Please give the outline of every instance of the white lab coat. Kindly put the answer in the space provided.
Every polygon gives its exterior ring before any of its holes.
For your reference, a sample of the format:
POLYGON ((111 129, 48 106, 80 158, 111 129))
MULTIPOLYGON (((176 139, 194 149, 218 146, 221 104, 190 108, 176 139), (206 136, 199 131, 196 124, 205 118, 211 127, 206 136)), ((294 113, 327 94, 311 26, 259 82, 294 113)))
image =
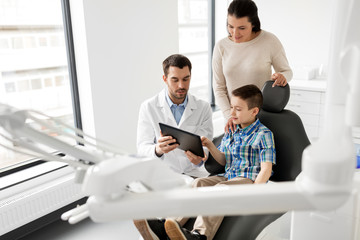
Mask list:
POLYGON ((166 163, 176 172, 196 177, 205 177, 209 175, 204 166, 204 164, 200 167, 191 163, 186 156, 184 151, 178 148, 170 152, 165 154, 159 158, 155 153, 155 146, 160 135, 160 131, 159 122, 164 123, 193 133, 202 136, 212 139, 213 135, 212 110, 210 104, 193 96, 188 93, 188 102, 178 126, 164 95, 167 94, 167 90, 165 89, 157 95, 143 102, 140 108, 137 132, 137 150, 140 155, 152 157, 157 159, 161 159, 166 163))

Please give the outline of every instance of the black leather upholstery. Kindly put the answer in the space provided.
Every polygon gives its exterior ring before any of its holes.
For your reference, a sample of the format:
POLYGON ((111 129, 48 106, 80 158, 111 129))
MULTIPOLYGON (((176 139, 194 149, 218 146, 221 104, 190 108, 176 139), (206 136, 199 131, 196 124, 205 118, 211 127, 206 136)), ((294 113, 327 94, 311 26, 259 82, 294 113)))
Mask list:
POLYGON ((285 110, 277 111, 281 108, 282 110, 286 105, 289 99, 290 93, 289 85, 282 87, 272 87, 273 81, 267 81, 264 85, 262 89, 264 99, 264 103, 258 117, 261 122, 273 132, 275 141, 276 155, 276 164, 273 168, 274 175, 269 179, 273 181, 293 181, 300 172, 301 170, 301 160, 303 151, 310 143, 301 120, 297 114, 289 110, 283 109, 285 110), (282 100, 277 100, 278 97, 286 98, 282 100))
MULTIPOLYGON (((205 161, 205 166, 206 170, 210 173, 211 176, 214 175, 226 172, 224 166, 220 165, 212 156, 210 153, 209 156, 206 162, 205 161)), ((223 133, 222 135, 215 137, 213 140, 214 145, 218 147, 220 144, 223 137, 223 133)))
POLYGON ((272 85, 274 81, 266 81, 262 89, 263 99, 263 104, 262 109, 266 111, 271 112, 277 113, 282 111, 288 103, 290 95, 290 88, 288 84, 286 86, 282 87, 272 87, 272 85))
MULTIPOLYGON (((277 164, 273 168, 274 174, 270 179, 273 181, 293 181, 301 170, 301 160, 303 149, 311 143, 306 134, 301 120, 296 113, 288 110, 283 110, 289 100, 290 92, 289 86, 281 87, 276 86, 272 87, 273 81, 267 81, 262 90, 264 98, 264 105, 258 116, 259 120, 273 132, 275 141, 276 155, 277 164)), ((254 240, 263 229, 269 224, 281 216, 283 214, 266 214, 262 215, 230 216, 225 217, 214 239, 217 240, 254 240)), ((220 165, 212 157, 206 162, 205 166, 208 171, 213 170, 211 173, 215 174, 222 170, 223 172, 225 168, 220 165)))

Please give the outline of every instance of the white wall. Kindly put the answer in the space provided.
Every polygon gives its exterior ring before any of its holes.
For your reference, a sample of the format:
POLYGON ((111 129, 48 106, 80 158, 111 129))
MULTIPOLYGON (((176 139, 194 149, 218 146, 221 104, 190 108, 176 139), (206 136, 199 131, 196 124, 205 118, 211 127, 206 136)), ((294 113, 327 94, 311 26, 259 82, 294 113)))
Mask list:
POLYGON ((87 0, 81 1, 75 0, 71 2, 77 63, 78 69, 81 107, 84 130, 95 134, 97 138, 102 139, 118 146, 127 152, 132 153, 136 152, 136 131, 139 107, 142 101, 154 95, 164 87, 162 79, 162 61, 169 55, 178 52, 177 1, 159 0, 140 0, 136 1, 130 0, 87 0))
MULTIPOLYGON (((331 33, 331 29, 334 0, 254 0, 257 6, 262 29, 274 33, 281 41, 285 49, 290 65, 293 67, 312 65, 319 66, 322 64, 327 65, 328 61, 329 45, 331 33)), ((227 7, 231 0, 216 0, 217 7, 216 18, 216 39, 218 40, 226 36, 225 20, 227 13, 227 7)))
POLYGON ((334 0, 270 0, 255 0, 258 7, 258 12, 262 25, 263 29, 273 32, 281 41, 286 51, 289 62, 292 66, 307 65, 313 65, 328 64, 332 19, 334 0))

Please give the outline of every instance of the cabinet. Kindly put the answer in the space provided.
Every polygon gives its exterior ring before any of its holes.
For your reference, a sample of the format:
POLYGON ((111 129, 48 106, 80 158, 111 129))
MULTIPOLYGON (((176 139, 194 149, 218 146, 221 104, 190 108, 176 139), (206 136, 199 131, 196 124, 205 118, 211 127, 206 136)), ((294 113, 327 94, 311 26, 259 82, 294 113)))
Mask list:
POLYGON ((326 81, 322 80, 312 80, 308 81, 304 80, 293 80, 289 83, 290 87, 290 98, 288 103, 285 108, 293 111, 298 114, 304 124, 305 130, 310 140, 311 141, 317 139, 319 136, 323 119, 325 99, 326 85, 326 81))

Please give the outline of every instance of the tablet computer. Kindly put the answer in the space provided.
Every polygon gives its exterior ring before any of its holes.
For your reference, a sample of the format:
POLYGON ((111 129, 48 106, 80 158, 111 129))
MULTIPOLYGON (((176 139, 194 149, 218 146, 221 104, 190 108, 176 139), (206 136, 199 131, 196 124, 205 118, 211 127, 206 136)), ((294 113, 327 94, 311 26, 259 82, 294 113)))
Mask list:
POLYGON ((176 143, 180 145, 177 147, 185 151, 190 151, 194 154, 198 156, 203 157, 205 156, 203 150, 200 136, 183 130, 177 128, 172 126, 161 123, 159 123, 160 128, 163 135, 166 136, 171 136, 176 139, 176 143))

